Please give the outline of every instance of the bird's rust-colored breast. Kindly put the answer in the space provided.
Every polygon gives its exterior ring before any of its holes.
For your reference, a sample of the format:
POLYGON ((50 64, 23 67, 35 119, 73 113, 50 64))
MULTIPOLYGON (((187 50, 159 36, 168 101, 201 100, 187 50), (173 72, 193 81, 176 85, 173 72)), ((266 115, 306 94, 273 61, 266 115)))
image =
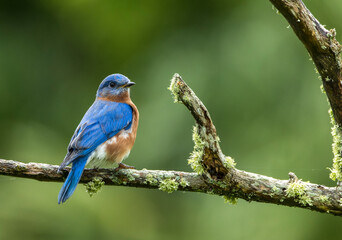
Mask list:
POLYGON ((106 145, 106 151, 108 155, 108 160, 112 163, 116 162, 119 163, 128 156, 134 144, 136 137, 139 119, 139 113, 137 108, 131 100, 129 98, 129 101, 125 102, 127 104, 131 106, 133 115, 131 128, 127 130, 124 129, 114 136, 112 141, 106 145))

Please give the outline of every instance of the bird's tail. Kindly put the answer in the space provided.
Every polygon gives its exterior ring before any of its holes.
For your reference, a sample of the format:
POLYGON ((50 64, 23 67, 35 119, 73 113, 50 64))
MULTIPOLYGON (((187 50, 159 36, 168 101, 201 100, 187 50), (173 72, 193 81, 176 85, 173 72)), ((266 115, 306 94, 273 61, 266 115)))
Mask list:
POLYGON ((58 198, 58 204, 63 203, 72 195, 76 188, 79 182, 84 169, 88 158, 88 156, 84 156, 82 157, 77 159, 72 163, 72 167, 70 172, 59 193, 58 198))

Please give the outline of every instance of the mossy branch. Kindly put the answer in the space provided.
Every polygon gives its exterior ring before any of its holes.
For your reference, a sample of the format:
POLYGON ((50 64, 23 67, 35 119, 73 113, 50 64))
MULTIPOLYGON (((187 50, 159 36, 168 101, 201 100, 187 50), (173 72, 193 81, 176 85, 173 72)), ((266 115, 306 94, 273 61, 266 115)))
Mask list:
MULTIPOLYGON (((197 192, 205 192, 210 190, 207 184, 198 174, 194 173, 175 171, 149 170, 143 169, 144 170, 121 169, 118 172, 113 169, 85 169, 79 182, 87 184, 99 180, 103 183, 97 185, 103 185, 126 186, 144 188, 157 189, 161 188, 161 190, 167 189, 167 193, 171 191, 169 186, 166 186, 169 181, 173 180, 174 190, 179 190, 197 192), (178 183, 176 187, 174 183, 178 183)), ((41 163, 24 163, 16 161, 0 159, 0 175, 34 179, 39 181, 54 182, 64 182, 70 170, 70 166, 63 169, 61 173, 57 171, 60 166, 41 163)), ((88 192, 90 186, 86 186, 88 192)))
MULTIPOLYGON (((233 203, 239 198, 251 201, 270 203, 287 206, 291 206, 309 209, 314 211, 323 212, 335 215, 342 216, 342 193, 337 188, 324 186, 301 181, 291 172, 289 180, 281 180, 236 169, 234 161, 222 154, 215 128, 205 107, 190 88, 177 73, 172 80, 172 84, 176 84, 177 88, 171 87, 178 100, 184 103, 195 116, 196 122, 193 136, 195 148, 191 158, 202 170, 195 173, 172 171, 150 170, 138 170, 124 169, 117 171, 110 169, 85 169, 81 179, 81 183, 86 183, 86 190, 91 195, 97 192, 102 185, 110 185, 157 189, 170 193, 176 191, 182 191, 199 192, 216 195, 223 196, 226 201, 233 203)), ((8 160, 0 160, 0 175, 4 175, 34 179, 42 181, 64 182, 70 168, 66 168, 62 173, 58 173, 58 166, 39 163, 24 163, 8 160)))
MULTIPOLYGON (((134 187, 154 189, 158 189, 169 193, 175 191, 181 191, 198 192, 215 195, 224 196, 227 201, 234 202, 238 197, 250 201, 254 201, 310 209, 314 211, 323 212, 339 216, 342 216, 342 194, 334 187, 330 187, 304 182, 297 179, 281 180, 253 173, 237 170, 234 171, 234 180, 237 184, 232 188, 226 183, 219 180, 215 181, 205 177, 196 173, 173 171, 149 170, 139 170, 123 169, 116 172, 112 169, 85 169, 80 182, 93 184, 94 180, 101 180, 100 187, 102 184, 108 185, 134 187)), ((25 163, 9 160, 0 159, 0 175, 3 175, 33 179, 41 181, 60 182, 64 182, 70 168, 66 168, 61 174, 57 172, 59 166, 40 163, 25 163)), ((89 193, 89 184, 86 184, 87 190, 89 193)))
MULTIPOLYGON (((190 164, 196 173, 172 171, 148 170, 138 170, 124 169, 117 171, 109 169, 85 169, 81 179, 81 183, 87 183, 87 191, 92 195, 103 185, 110 185, 157 189, 167 192, 180 191, 200 192, 222 196, 229 202, 235 203, 238 198, 253 201, 303 208, 335 215, 342 216, 342 192, 339 188, 325 186, 304 182, 291 173, 288 180, 281 180, 236 169, 234 161, 222 153, 215 127, 205 106, 179 75, 175 74, 171 82, 170 90, 173 92, 176 102, 181 102, 189 109, 196 122, 193 133, 194 151, 189 160, 190 164)), ((332 107, 333 116, 335 120, 334 124, 341 126, 342 118, 341 68, 339 55, 341 48, 335 38, 335 30, 327 31, 313 16, 300 0, 270 0, 288 20, 298 37, 305 45, 313 59, 322 78, 324 87, 332 107)), ((0 175, 28 178, 44 181, 64 182, 70 168, 66 168, 61 174, 57 172, 58 166, 39 163, 24 163, 0 159, 0 175)))
POLYGON ((323 83, 324 91, 327 95, 331 108, 332 112, 331 116, 333 125, 333 151, 334 155, 333 164, 330 175, 331 179, 342 181, 342 153, 341 149, 342 145, 342 75, 342 68, 340 55, 342 48, 340 44, 336 39, 336 30, 334 29, 327 30, 313 15, 304 4, 301 0, 269 0, 287 20, 295 33, 305 46, 313 61, 323 83))
POLYGON ((176 73, 171 80, 171 83, 169 89, 172 93, 176 102, 183 103, 188 109, 194 118, 196 122, 193 132, 194 150, 188 162, 193 169, 195 171, 200 174, 207 174, 209 178, 218 179, 222 179, 230 175, 234 168, 234 161, 229 157, 224 156, 219 145, 219 138, 217 135, 215 126, 206 107, 193 91, 183 80, 180 75, 176 73))
POLYGON ((332 109, 336 124, 342 127, 342 68, 340 54, 342 50, 340 43, 336 39, 336 30, 334 29, 327 30, 313 15, 301 0, 270 0, 270 1, 286 19, 299 39, 301 40, 309 53, 321 77, 325 91, 328 97, 332 109))

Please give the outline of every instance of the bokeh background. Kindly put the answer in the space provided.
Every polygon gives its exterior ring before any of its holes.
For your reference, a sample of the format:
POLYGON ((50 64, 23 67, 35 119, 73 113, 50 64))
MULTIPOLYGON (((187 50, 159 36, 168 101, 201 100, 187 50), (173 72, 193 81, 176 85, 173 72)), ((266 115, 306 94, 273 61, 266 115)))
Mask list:
MULTIPOLYGON (((327 177, 332 161, 330 127, 326 97, 320 90, 320 82, 307 53, 282 16, 276 13, 268 1, 243 0, 214 1, 124 1, 64 0, 54 1, 32 0, 27 1, 0 1, 0 157, 26 162, 39 162, 58 164, 63 160, 70 137, 87 109, 93 102, 96 90, 102 79, 112 73, 123 73, 138 84, 132 90, 132 98, 140 110, 141 118, 136 144, 126 163, 141 168, 191 171, 186 161, 192 149, 191 132, 194 121, 184 106, 174 103, 167 88, 172 75, 179 72, 206 105, 210 112, 218 131, 224 153, 235 158, 238 168, 286 180, 289 171, 295 172, 300 179, 332 186, 336 184, 327 177)), ((62 184, 0 176, 0 239, 157 239, 266 239, 273 236, 279 239, 331 239, 340 234, 342 224, 340 218, 305 210, 239 200, 238 205, 225 204, 221 197, 202 194, 177 192, 169 194, 160 191, 120 187, 106 187, 91 199, 81 184, 65 205, 57 205, 57 196, 62 184)), ((338 0, 313 0, 305 2, 318 19, 329 28, 337 28, 337 40, 342 40, 339 34, 342 29, 342 2, 338 0)))

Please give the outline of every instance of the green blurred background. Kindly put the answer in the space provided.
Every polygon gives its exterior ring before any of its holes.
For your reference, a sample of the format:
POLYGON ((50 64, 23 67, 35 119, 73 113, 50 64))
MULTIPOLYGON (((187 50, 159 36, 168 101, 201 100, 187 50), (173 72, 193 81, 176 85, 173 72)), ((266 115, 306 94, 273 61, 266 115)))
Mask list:
MULTIPOLYGON (((192 149, 191 132, 194 121, 184 106, 174 103, 167 88, 174 72, 179 72, 206 105, 210 112, 218 131, 224 153, 235 158, 238 168, 286 180, 288 171, 294 171, 300 179, 331 186, 335 184, 327 177, 332 161, 330 128, 326 96, 320 92, 320 82, 307 53, 282 16, 278 15, 267 0, 201 1, 125 1, 63 0, 46 1, 32 0, 28 1, 0 1, 0 157, 26 162, 39 162, 58 164, 63 160, 70 137, 87 109, 93 102, 96 90, 101 80, 111 73, 123 73, 138 84, 132 90, 132 98, 140 110, 141 118, 136 144, 126 163, 141 168, 191 171, 186 161, 192 149)), ((62 184, 0 176, 0 239, 209 239, 266 239, 272 236, 277 239, 330 239, 340 234, 342 224, 339 218, 305 210, 239 200, 238 205, 225 204, 221 197, 202 194, 177 192, 169 194, 160 191, 120 187, 104 187, 100 193, 90 199, 83 185, 79 185, 71 199, 64 205, 57 205, 57 196, 62 184)), ((312 0, 305 2, 318 19, 329 28, 336 28, 338 34, 342 28, 342 0, 312 0)))

